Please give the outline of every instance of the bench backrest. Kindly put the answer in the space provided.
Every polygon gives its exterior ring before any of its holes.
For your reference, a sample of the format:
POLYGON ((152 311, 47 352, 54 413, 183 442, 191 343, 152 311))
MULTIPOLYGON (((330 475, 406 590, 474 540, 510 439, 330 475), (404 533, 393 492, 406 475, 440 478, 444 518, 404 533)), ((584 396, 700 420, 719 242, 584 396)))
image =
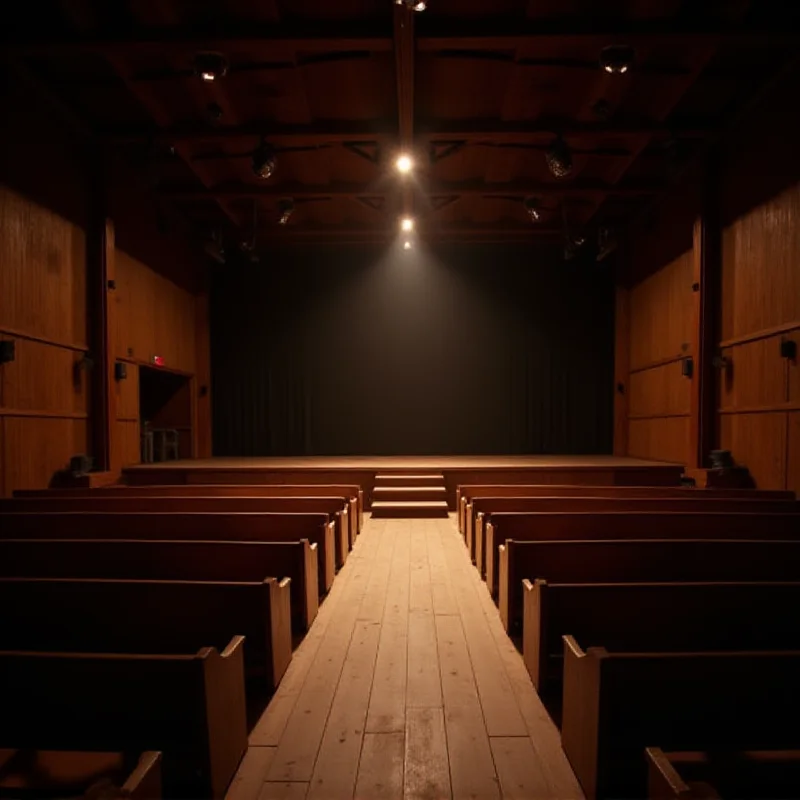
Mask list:
POLYGON ((667 583, 647 582, 567 584, 537 580, 524 583, 523 656, 535 686, 540 689, 547 684, 547 660, 562 653, 562 636, 571 634, 585 646, 601 645, 610 650, 657 651, 708 650, 800 649, 800 582, 719 582, 667 583))
MULTIPOLYGON (((204 648, 194 655, 128 656, 123 655, 8 652, 0 652, 0 703, 3 709, 3 723, 0 727, 0 748, 94 751, 140 751, 147 747, 158 747, 163 753, 164 796, 222 797, 247 747, 247 733, 243 659, 244 639, 236 636, 221 654, 216 648, 204 648)), ((160 789, 160 753, 142 761, 125 786, 135 798, 163 796, 139 793, 139 789, 160 789)))
POLYGON ((89 496, 172 497, 346 497, 357 497, 360 488, 356 485, 341 484, 335 485, 310 484, 296 485, 212 485, 179 484, 171 485, 133 486, 115 485, 94 489, 75 488, 65 489, 16 490, 13 497, 66 497, 89 496))
POLYGON ((646 796, 646 762, 643 756, 644 748, 654 743, 674 750, 723 749, 795 749, 800 747, 800 728, 797 724, 800 706, 797 677, 800 672, 800 652, 704 653, 609 653, 602 648, 583 650, 582 644, 569 637, 565 638, 564 690, 562 744, 587 797, 646 796))
POLYGON ((222 651, 233 636, 246 636, 246 664, 267 676, 268 685, 275 686, 288 665, 291 654, 291 632, 289 624, 289 581, 231 582, 0 578, 0 643, 8 650, 167 654, 193 654, 202 648, 212 646, 222 651), (273 638, 282 646, 273 651, 273 638))

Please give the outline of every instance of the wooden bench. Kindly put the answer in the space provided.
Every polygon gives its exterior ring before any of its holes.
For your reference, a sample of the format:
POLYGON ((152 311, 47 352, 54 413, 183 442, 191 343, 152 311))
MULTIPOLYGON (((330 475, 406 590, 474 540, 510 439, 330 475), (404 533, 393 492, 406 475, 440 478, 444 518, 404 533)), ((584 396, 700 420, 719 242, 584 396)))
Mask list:
MULTIPOLYGON (((337 566, 343 565, 348 549, 347 527, 343 538, 339 524, 343 518, 332 521, 326 506, 337 501, 329 499, 307 503, 304 511, 299 505, 292 511, 293 500, 288 501, 289 505, 283 506, 283 499, 241 498, 91 498, 13 499, 0 500, 0 513, 87 513, 186 513, 211 515, 212 519, 220 520, 217 514, 291 514, 289 520, 276 531, 274 523, 264 540, 279 540, 307 538, 319 547, 319 578, 320 594, 324 595, 332 586, 337 566), (301 514, 327 515, 309 517, 306 525, 301 514)), ((236 522, 211 528, 210 534, 196 537, 205 539, 210 535, 220 539, 231 539, 239 535, 246 540, 253 540, 250 531, 260 528, 251 517, 236 517, 236 522), (237 529, 246 533, 236 534, 237 529)))
POLYGON ((78 578, 94 579, 239 582, 257 583, 269 577, 290 579, 291 616, 293 629, 303 633, 309 628, 318 611, 317 566, 316 546, 303 539, 298 542, 239 542, 195 541, 22 539, 18 540, 0 540, 0 577, 78 578))
POLYGON ((666 752, 660 748, 647 747, 645 751, 648 769, 648 799, 653 800, 717 800, 726 797, 734 797, 740 800, 763 800, 767 798, 788 798, 797 795, 800 784, 800 750, 736 751, 713 752, 701 751, 666 752))
POLYGON ((192 654, 205 647, 216 647, 221 653, 235 635, 246 636, 245 663, 249 673, 264 677, 268 688, 275 688, 291 660, 290 581, 270 578, 256 582, 231 582, 26 578, 0 578, 0 641, 5 649, 13 650, 169 654, 192 654))
POLYGON ((18 490, 14 492, 14 498, 60 497, 64 498, 87 497, 243 497, 263 498, 282 497, 290 498, 309 497, 343 498, 347 501, 350 524, 350 547, 354 545, 357 536, 363 526, 363 493, 357 485, 317 485, 313 484, 297 485, 220 485, 168 484, 148 486, 128 486, 116 484, 96 489, 78 488, 31 490, 18 490))
MULTIPOLYGON (((684 582, 680 570, 667 577, 653 579, 649 575, 659 569, 644 569, 640 581, 591 583, 563 583, 537 579, 524 581, 523 658, 534 685, 541 692, 547 691, 560 680, 562 637, 569 633, 581 641, 600 642, 614 650, 641 647, 648 650, 670 643, 668 649, 765 649, 781 647, 781 641, 790 641, 800 650, 800 582, 780 582, 780 576, 764 578, 765 569, 759 577, 741 577, 732 581, 725 570, 715 570, 715 564, 707 563, 705 568, 690 570, 689 582, 684 582), (783 602, 798 604, 793 607, 779 605, 783 602)), ((784 555, 798 563, 798 557, 779 542, 772 557, 779 559, 784 555)), ((716 554, 706 547, 705 554, 720 559, 728 555, 724 546, 716 554)), ((782 571, 793 574, 791 581, 800 581, 800 572, 796 569, 782 571)), ((756 557, 764 564, 772 556, 766 552, 756 557)), ((747 554, 744 548, 731 556, 741 558, 747 554)), ((685 555, 702 555, 702 549, 685 555)))
POLYGON ((648 512, 554 513, 501 513, 492 514, 492 521, 486 524, 486 584, 493 596, 497 596, 499 585, 500 545, 508 539, 527 541, 605 539, 641 539, 742 538, 791 539, 800 538, 800 516, 792 513, 648 512))
POLYGON ((458 508, 459 512, 459 528, 466 539, 470 553, 474 560, 474 538, 473 534, 474 516, 472 505, 474 499, 488 497, 572 497, 627 498, 643 497, 648 498, 690 498, 694 497, 732 499, 796 500, 792 491, 736 489, 699 489, 676 486, 593 486, 571 485, 487 485, 485 486, 462 486, 458 508))
POLYGON ((800 503, 790 500, 736 499, 708 498, 696 494, 692 497, 660 498, 607 498, 579 497, 563 498, 553 497, 531 498, 474 498, 472 504, 473 512, 471 516, 474 535, 474 561, 481 577, 485 577, 485 524, 491 520, 493 514, 506 512, 521 513, 589 513, 612 512, 700 512, 800 513, 800 503))
POLYGON ((185 541, 244 541, 294 544, 304 552, 301 560, 300 549, 276 550, 276 555, 280 552, 291 553, 291 557, 274 564, 274 570, 286 569, 292 572, 278 572, 272 576, 281 578, 288 575, 292 580, 293 617, 302 631, 313 622, 319 603, 319 556, 318 545, 320 538, 330 534, 329 523, 324 515, 192 513, 150 513, 54 512, 32 513, 9 512, 0 514, 0 538, 73 539, 115 539, 185 541), (308 546, 299 545, 304 540, 309 541, 309 535, 316 540, 308 546))
POLYGON ((192 654, 95 653, 0 650, 0 703, 4 712, 0 738, 1 747, 96 751, 138 751, 155 747, 163 753, 163 775, 166 797, 182 796, 222 798, 247 748, 243 649, 244 639, 236 636, 222 652, 207 646, 192 654))
POLYGON ((680 750, 732 749, 751 750, 796 749, 800 743, 800 694, 797 690, 797 677, 800 672, 800 652, 788 650, 779 652, 644 652, 640 650, 613 653, 601 646, 584 649, 573 636, 565 636, 562 745, 587 798, 645 797, 648 772, 643 749, 656 743, 666 748, 680 750))
POLYGON ((158 751, 147 751, 138 755, 123 753, 58 752, 54 751, 8 749, 0 751, 0 798, 12 797, 18 800, 37 797, 80 797, 84 800, 96 800, 100 798, 134 800, 159 800, 163 797, 162 784, 162 754, 158 751))

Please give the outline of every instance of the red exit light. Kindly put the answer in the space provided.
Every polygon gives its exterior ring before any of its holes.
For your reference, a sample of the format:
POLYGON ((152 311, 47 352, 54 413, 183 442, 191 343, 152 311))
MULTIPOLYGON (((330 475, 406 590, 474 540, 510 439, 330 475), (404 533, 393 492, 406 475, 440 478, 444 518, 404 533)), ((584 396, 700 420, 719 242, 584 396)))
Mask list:
POLYGON ((153 356, 152 359, 152 363, 157 366, 162 367, 164 366, 164 358, 161 356, 153 356))

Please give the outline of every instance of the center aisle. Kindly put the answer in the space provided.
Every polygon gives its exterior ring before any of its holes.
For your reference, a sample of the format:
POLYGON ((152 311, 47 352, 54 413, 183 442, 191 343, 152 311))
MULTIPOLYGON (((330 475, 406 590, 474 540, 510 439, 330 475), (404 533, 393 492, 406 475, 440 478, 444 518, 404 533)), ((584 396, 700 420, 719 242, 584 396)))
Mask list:
POLYGON ((472 565, 452 519, 368 519, 356 545, 293 660, 277 692, 250 736, 250 747, 229 790, 226 800, 274 800, 278 798, 401 798, 427 800, 474 798, 579 798, 583 796, 560 746, 560 737, 533 688, 521 658, 503 630, 493 602, 472 565))

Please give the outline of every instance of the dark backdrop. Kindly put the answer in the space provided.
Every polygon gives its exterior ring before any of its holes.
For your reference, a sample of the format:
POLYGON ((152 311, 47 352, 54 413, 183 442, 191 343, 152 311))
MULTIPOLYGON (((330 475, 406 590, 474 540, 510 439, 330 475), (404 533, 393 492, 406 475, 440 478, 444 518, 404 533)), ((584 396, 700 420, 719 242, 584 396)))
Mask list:
POLYGON ((547 246, 453 246, 432 251, 417 243, 413 249, 361 247, 299 248, 262 257, 260 265, 217 267, 213 283, 211 326, 215 455, 365 455, 595 453, 612 451, 613 327, 613 283, 607 267, 562 261, 560 250, 547 246))

